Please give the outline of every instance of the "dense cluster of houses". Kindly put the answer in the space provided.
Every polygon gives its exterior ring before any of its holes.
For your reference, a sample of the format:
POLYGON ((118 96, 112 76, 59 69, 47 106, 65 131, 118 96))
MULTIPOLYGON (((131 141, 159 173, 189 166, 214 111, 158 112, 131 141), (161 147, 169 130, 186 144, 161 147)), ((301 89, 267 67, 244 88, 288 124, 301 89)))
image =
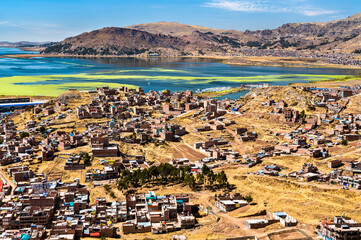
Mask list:
POLYGON ((317 167, 312 164, 308 163, 304 163, 301 170, 293 172, 288 174, 289 177, 298 179, 302 181, 311 181, 316 180, 324 182, 326 182, 330 180, 331 174, 321 174, 318 169, 317 167))
POLYGON ((192 205, 188 196, 175 196, 171 195, 163 196, 158 196, 153 192, 145 194, 127 194, 124 202, 107 202, 105 198, 97 197, 95 205, 90 205, 89 192, 85 186, 80 184, 78 178, 71 183, 62 183, 60 178, 51 180, 51 176, 35 174, 26 167, 12 167, 8 169, 9 174, 17 183, 15 188, 2 198, 0 217, 0 236, 16 239, 16 236, 24 236, 28 239, 34 240, 45 239, 78 239, 82 237, 118 237, 118 229, 113 225, 119 222, 123 222, 123 234, 144 232, 161 233, 169 232, 181 229, 193 228, 195 224, 193 213, 197 212, 197 205, 192 205))
MULTIPOLYGON (((143 144, 156 141, 179 141, 181 137, 187 133, 186 128, 180 125, 166 122, 180 114, 193 109, 199 110, 198 114, 202 114, 201 118, 208 121, 210 129, 221 130, 235 122, 221 117, 228 111, 233 111, 237 108, 234 101, 211 99, 193 95, 193 91, 178 92, 172 93, 168 91, 146 93, 140 88, 136 90, 123 87, 116 89, 111 89, 106 86, 89 93, 94 99, 88 104, 76 108, 78 119, 93 118, 110 118, 108 123, 89 123, 83 133, 74 132, 70 133, 60 131, 50 132, 40 145, 42 151, 39 159, 46 161, 52 160, 56 155, 56 151, 67 150, 87 144, 91 145, 92 157, 117 157, 121 154, 115 141, 122 141, 128 143, 143 144), (151 117, 154 110, 161 112, 161 116, 151 117), (122 133, 133 133, 130 135, 119 135, 122 133)), ((229 149, 219 148, 229 143, 220 139, 210 139, 203 143, 196 143, 195 147, 209 156, 205 159, 200 159, 202 163, 213 163, 213 167, 218 165, 217 160, 239 162, 239 153, 229 149)), ((105 176, 118 176, 118 169, 111 166, 105 166, 103 170, 98 169, 87 173, 87 180, 101 179, 105 176)), ((76 158, 70 158, 64 169, 82 169, 84 165, 76 158)), ((239 134, 239 138, 244 141, 250 141, 258 137, 256 133, 246 131, 239 134)), ((55 104, 55 110, 63 110, 72 111, 67 108, 67 104, 58 100, 55 104)), ((27 123, 28 128, 33 130, 40 127, 34 120, 27 123)), ((138 168, 138 162, 132 161, 129 165, 130 169, 138 168)), ((51 106, 47 106, 33 111, 40 113, 51 106)), ((203 127, 204 131, 208 130, 208 125, 203 127)))
MULTIPOLYGON (((355 142, 358 147, 361 146, 361 136, 358 132, 361 127, 361 114, 342 113, 349 102, 349 97, 361 93, 361 86, 355 85, 346 87, 334 88, 319 88, 299 87, 304 91, 312 93, 315 97, 312 101, 313 105, 327 109, 327 113, 307 116, 289 108, 287 103, 282 100, 277 102, 271 99, 261 104, 265 107, 273 107, 272 114, 279 114, 281 121, 291 124, 298 122, 299 126, 298 128, 287 133, 273 133, 276 137, 285 139, 277 145, 262 146, 262 151, 253 156, 254 160, 250 166, 257 165, 263 157, 295 155, 296 156, 308 156, 311 158, 319 158, 324 159, 330 157, 329 149, 337 145, 355 142)), ((334 169, 326 174, 318 171, 317 167, 307 163, 303 165, 302 169, 288 174, 289 177, 304 181, 310 181, 314 180, 322 182, 329 182, 338 183, 346 188, 351 187, 358 189, 361 188, 360 182, 361 178, 357 175, 361 172, 361 163, 353 161, 346 162, 336 159, 328 162, 328 167, 334 169), (345 171, 337 169, 345 164, 345 171)), ((257 174, 275 176, 287 176, 279 173, 281 168, 276 165, 271 166, 262 166, 262 170, 258 171, 257 174)), ((249 154, 245 157, 246 162, 250 162, 249 154)), ((235 129, 239 132, 246 132, 246 129, 235 129)))
POLYGON ((274 114, 278 114, 281 116, 280 119, 281 121, 285 122, 294 123, 299 121, 300 120, 299 118, 300 114, 299 111, 293 110, 289 108, 288 107, 287 109, 288 105, 284 100, 280 100, 279 102, 275 102, 275 100, 271 99, 268 100, 262 104, 263 106, 272 107, 273 107, 273 112, 274 114))
POLYGON ((133 233, 142 233, 151 232, 155 234, 162 233, 166 233, 182 229, 194 228, 196 222, 193 213, 198 210, 198 206, 191 203, 189 197, 185 195, 176 196, 172 195, 167 195, 157 196, 153 191, 146 194, 135 194, 127 195, 124 205, 124 212, 123 216, 126 221, 122 226, 124 234, 133 233))
POLYGON ((325 220, 320 221, 320 225, 319 225, 317 230, 318 234, 322 239, 327 240, 345 240, 361 239, 361 223, 356 222, 352 219, 343 215, 341 216, 335 216, 333 220, 334 221, 332 221, 327 218, 323 219, 325 220))
MULTIPOLYGON (((219 117, 225 114, 235 108, 235 102, 230 100, 225 100, 219 101, 216 99, 208 99, 193 95, 192 91, 177 92, 173 93, 167 90, 159 92, 151 91, 146 93, 140 88, 137 90, 122 87, 118 89, 110 89, 107 87, 97 88, 94 99, 88 104, 77 107, 77 115, 79 119, 94 118, 107 118, 115 120, 123 120, 122 123, 113 124, 117 132, 127 132, 136 134, 129 137, 124 137, 120 140, 130 143, 144 143, 156 140, 169 141, 179 141, 181 137, 187 133, 185 127, 175 124, 169 124, 164 122, 190 110, 199 110, 198 114, 202 114, 202 118, 207 119, 214 119, 219 118, 215 121, 210 123, 214 129, 219 129, 232 123, 219 117), (162 116, 151 117, 154 111, 160 112, 162 116)), ((208 126, 204 126, 198 131, 207 131, 208 126)))
POLYGON ((25 168, 22 169, 14 167, 7 169, 15 181, 16 174, 21 173, 28 172, 27 178, 22 174, 11 194, 3 197, 1 205, 0 236, 9 237, 9 239, 19 239, 15 238, 20 232, 21 239, 76 239, 87 236, 96 237, 117 237, 116 229, 112 224, 121 220, 120 207, 121 204, 116 202, 108 203, 100 197, 94 207, 89 204, 89 193, 87 189, 79 183, 79 179, 75 179, 73 183, 63 183, 59 179, 51 180, 45 175, 35 175, 25 168))
POLYGON ((311 51, 304 51, 292 50, 292 51, 281 49, 283 50, 275 49, 261 49, 253 47, 249 47, 247 46, 238 51, 238 56, 246 56, 269 57, 279 57, 281 58, 286 57, 309 58, 314 59, 318 59, 325 63, 332 64, 340 65, 359 66, 361 65, 361 61, 357 58, 353 58, 358 54, 354 53, 331 52, 311 51))
POLYGON ((139 116, 149 116, 149 110, 162 110, 164 116, 175 116, 183 113, 186 111, 197 109, 201 109, 205 112, 203 116, 209 119, 213 119, 221 116, 227 113, 227 110, 232 108, 235 106, 235 102, 230 100, 219 101, 216 99, 209 99, 194 95, 191 90, 180 92, 171 93, 169 90, 159 92, 151 91, 146 93, 140 88, 136 89, 129 89, 126 87, 122 87, 118 89, 109 89, 109 87, 103 87, 96 90, 97 95, 89 104, 78 107, 77 112, 79 119, 90 118, 103 118, 124 119, 133 118, 139 116))
MULTIPOLYGON (((165 91, 145 93, 142 89, 130 89, 123 87, 116 89, 102 87, 88 93, 93 97, 90 103, 76 107, 76 115, 78 119, 108 119, 104 122, 98 120, 84 123, 85 130, 80 132, 75 129, 69 132, 51 129, 54 120, 63 118, 71 111, 65 102, 59 100, 52 104, 47 103, 31 110, 39 118, 46 116, 51 117, 40 122, 33 120, 24 123, 24 131, 18 131, 14 123, 7 117, 0 122, 0 166, 8 165, 6 171, 12 182, 8 182, 1 174, 0 195, 2 196, 0 217, 0 238, 23 239, 77 239, 81 237, 117 237, 116 223, 122 222, 122 233, 166 233, 182 229, 194 228, 196 222, 194 215, 198 206, 191 203, 189 197, 184 195, 166 195, 158 196, 153 192, 142 194, 127 194, 124 202, 108 202, 103 198, 98 198, 95 205, 90 205, 89 192, 77 179, 70 183, 63 183, 60 178, 52 178, 45 174, 39 174, 27 165, 10 165, 16 163, 51 161, 55 158, 65 159, 64 170, 72 171, 85 169, 90 157, 100 161, 101 168, 86 169, 85 182, 96 182, 118 178, 124 169, 132 171, 151 167, 143 155, 128 156, 119 150, 120 143, 146 144, 150 142, 160 143, 178 141, 188 133, 185 126, 167 122, 191 110, 196 110, 192 117, 198 117, 205 123, 193 129, 197 133, 211 131, 225 131, 236 122, 224 118, 225 113, 236 112, 239 107, 235 101, 210 99, 194 95, 192 91, 176 92, 165 91), (69 150, 88 145, 92 155, 87 153, 71 154, 69 150)), ((193 148, 204 154, 205 158, 192 162, 186 158, 172 159, 169 163, 175 166, 190 167, 193 173, 201 170, 205 164, 210 168, 220 167, 224 163, 235 163, 244 162, 246 167, 252 167, 260 163, 266 157, 289 155, 300 155, 323 159, 329 157, 329 148, 344 142, 360 141, 361 115, 341 113, 348 101, 349 97, 361 92, 360 87, 354 86, 348 88, 332 89, 306 88, 302 90, 311 92, 323 100, 313 104, 330 110, 325 114, 305 117, 303 113, 293 110, 283 99, 277 102, 271 99, 262 105, 273 108, 272 113, 279 115, 283 123, 305 125, 287 133, 272 133, 283 141, 277 144, 262 146, 259 153, 240 155, 223 137, 211 138, 193 144, 193 148), (319 126, 327 126, 326 130, 319 130, 319 126)), ((287 177, 305 181, 336 182, 346 187, 361 188, 361 179, 357 176, 361 171, 361 162, 333 160, 328 163, 332 171, 328 174, 320 172, 314 164, 305 163, 300 170, 288 174, 287 177), (336 168, 346 165, 346 174, 336 168)), ((283 212, 275 212, 264 218, 247 220, 246 225, 252 229, 263 227, 279 221, 284 226, 294 226, 298 223, 294 218, 283 212)), ((333 224, 326 222, 322 224, 320 232, 326 236, 346 236, 347 229, 359 229, 356 223, 344 217, 338 217, 333 224)), ((215 196, 215 204, 220 211, 228 212, 247 205, 247 201, 239 194, 221 194, 215 196)), ((231 133, 241 142, 256 141, 259 137, 257 133, 245 127, 235 127, 231 133)), ((275 164, 263 166, 257 174, 273 176, 280 176, 281 167, 275 164)))
POLYGON ((106 180, 118 178, 122 170, 127 169, 131 171, 138 170, 142 170, 146 168, 149 168, 149 164, 145 161, 145 157, 142 155, 138 155, 134 156, 122 155, 124 156, 120 159, 113 160, 109 159, 107 160, 101 159, 100 162, 103 166, 103 169, 92 169, 87 171, 85 181, 89 182, 106 180))
MULTIPOLYGON (((31 163, 34 159, 40 161, 51 161, 55 158, 65 159, 64 170, 77 170, 86 168, 86 158, 93 157, 104 158, 99 160, 104 168, 88 170, 85 176, 85 181, 100 181, 117 178, 123 169, 135 170, 149 167, 143 155, 129 156, 120 152, 116 141, 139 143, 160 139, 164 141, 176 141, 187 132, 181 125, 164 123, 169 119, 189 109, 205 108, 205 117, 211 118, 220 116, 225 113, 218 109, 219 103, 213 100, 208 102, 193 96, 191 91, 173 94, 168 91, 145 94, 143 90, 121 89, 116 90, 103 87, 92 93, 96 97, 90 104, 77 108, 78 119, 91 118, 109 118, 113 121, 86 124, 84 133, 77 132, 51 131, 51 121, 45 120, 39 123, 32 120, 25 123, 26 135, 19 131, 11 120, 4 119, 0 124, 0 133, 3 137, 0 154, 0 165, 7 165, 27 160, 31 163), (86 153, 74 154, 62 152, 89 144, 91 151, 91 156, 86 153), (150 118, 150 113, 154 108, 166 113, 161 117, 150 118), (136 137, 119 137, 122 132, 133 133, 136 137), (42 140, 31 136, 35 133, 44 133, 42 140), (172 105, 168 111, 160 105, 168 102, 172 105), (128 120, 119 124, 118 119, 128 120), (184 104, 176 106, 180 99, 184 104)), ((4 197, 1 206, 0 235, 5 238, 16 239, 77 239, 81 237, 117 237, 117 228, 113 225, 118 222, 123 222, 123 233, 147 232, 160 233, 195 227, 195 218, 192 213, 197 210, 197 206, 191 204, 188 196, 157 196, 153 193, 129 195, 124 202, 107 202, 102 198, 98 198, 95 205, 89 205, 89 191, 79 183, 79 179, 74 179, 74 183, 63 183, 60 179, 52 180, 46 175, 33 172, 27 165, 9 166, 7 171, 14 184, 10 184, 7 180, 2 178, 1 185, 1 193, 4 197)), ((55 108, 48 105, 32 108, 37 117, 50 116, 60 109, 66 110, 66 103, 56 101, 55 108)))

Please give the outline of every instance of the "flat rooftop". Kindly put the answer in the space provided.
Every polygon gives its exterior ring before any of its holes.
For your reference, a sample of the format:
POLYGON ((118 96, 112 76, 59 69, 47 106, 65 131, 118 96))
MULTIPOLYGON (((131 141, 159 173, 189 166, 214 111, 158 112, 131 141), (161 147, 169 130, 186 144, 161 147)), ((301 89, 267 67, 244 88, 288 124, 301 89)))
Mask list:
POLYGON ((2 103, 0 104, 0 108, 4 107, 8 107, 25 106, 38 105, 46 103, 48 101, 35 101, 31 102, 24 102, 8 103, 2 103))

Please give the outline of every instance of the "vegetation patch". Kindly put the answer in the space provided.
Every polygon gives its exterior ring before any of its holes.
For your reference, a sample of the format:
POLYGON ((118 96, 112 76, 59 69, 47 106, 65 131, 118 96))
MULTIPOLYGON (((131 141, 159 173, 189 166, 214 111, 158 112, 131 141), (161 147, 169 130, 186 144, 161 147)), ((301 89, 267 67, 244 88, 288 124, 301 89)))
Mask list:
POLYGON ((188 166, 184 168, 182 167, 176 167, 166 163, 158 166, 153 166, 148 169, 138 170, 132 172, 128 170, 124 170, 120 179, 118 183, 118 190, 126 190, 130 188, 136 188, 141 187, 147 185, 162 185, 177 184, 182 183, 187 186, 194 190, 201 189, 210 189, 214 190, 219 189, 229 189, 233 187, 228 183, 227 177, 224 171, 219 172, 221 173, 216 173, 210 170, 205 164, 202 169, 202 173, 193 174, 190 167, 188 166))

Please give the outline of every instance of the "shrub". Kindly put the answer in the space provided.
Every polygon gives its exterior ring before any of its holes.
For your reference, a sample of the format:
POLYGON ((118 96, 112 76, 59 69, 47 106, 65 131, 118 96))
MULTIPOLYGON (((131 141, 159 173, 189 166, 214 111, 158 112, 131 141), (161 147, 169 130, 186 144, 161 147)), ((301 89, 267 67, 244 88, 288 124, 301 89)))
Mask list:
POLYGON ((21 132, 20 134, 20 138, 24 138, 29 137, 29 133, 27 132, 21 132))
POLYGON ((244 199, 249 203, 253 202, 253 197, 251 195, 247 195, 247 197, 246 195, 244 199))

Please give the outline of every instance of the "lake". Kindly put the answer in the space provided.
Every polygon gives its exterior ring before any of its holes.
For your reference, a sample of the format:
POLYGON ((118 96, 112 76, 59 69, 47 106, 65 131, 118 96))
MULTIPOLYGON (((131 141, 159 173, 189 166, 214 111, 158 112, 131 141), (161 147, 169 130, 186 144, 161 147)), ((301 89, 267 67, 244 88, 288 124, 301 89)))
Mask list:
MULTIPOLYGON (((37 57, 31 58, 3 57, 8 54, 32 54, 15 48, 0 48, 0 69, 0 80, 1 84, 0 95, 42 95, 55 96, 70 88, 76 88, 80 90, 88 90, 105 85, 112 87, 118 87, 124 85, 131 87, 140 86, 146 91, 154 90, 156 91, 168 89, 172 91, 192 90, 196 91, 202 89, 217 87, 237 87, 244 83, 268 83, 272 85, 285 85, 292 83, 326 80, 361 74, 361 70, 306 68, 267 67, 255 66, 238 66, 223 64, 220 60, 191 58, 164 59, 156 58, 147 60, 132 58, 69 58, 37 57)), ((232 94, 228 97, 237 98, 246 92, 236 94, 232 94)))

